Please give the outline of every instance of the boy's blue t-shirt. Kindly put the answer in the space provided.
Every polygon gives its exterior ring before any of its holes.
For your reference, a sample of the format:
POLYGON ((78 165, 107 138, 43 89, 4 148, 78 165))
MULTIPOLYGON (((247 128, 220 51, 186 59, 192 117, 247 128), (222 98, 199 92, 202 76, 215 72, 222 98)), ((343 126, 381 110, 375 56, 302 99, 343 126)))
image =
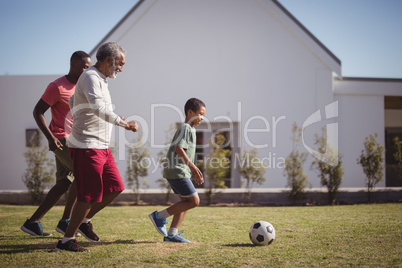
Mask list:
POLYGON ((175 151, 176 146, 182 147, 190 160, 194 163, 195 159, 196 143, 196 130, 187 123, 183 123, 178 129, 175 134, 172 141, 167 154, 167 163, 164 164, 163 173, 163 177, 167 179, 191 178, 192 176, 190 169, 180 158, 175 151))

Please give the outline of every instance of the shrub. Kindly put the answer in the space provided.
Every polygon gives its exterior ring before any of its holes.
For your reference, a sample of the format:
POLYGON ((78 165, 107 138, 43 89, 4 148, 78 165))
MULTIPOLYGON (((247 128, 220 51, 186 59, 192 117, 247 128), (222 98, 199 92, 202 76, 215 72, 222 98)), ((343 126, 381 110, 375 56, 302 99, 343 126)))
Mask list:
POLYGON ((35 132, 30 141, 31 146, 24 154, 26 160, 27 166, 26 170, 22 177, 22 179, 28 190, 31 196, 32 204, 40 204, 45 188, 54 181, 53 175, 55 170, 54 158, 49 158, 48 155, 49 150, 48 146, 41 145, 42 137, 39 132, 35 132))
POLYGON ((396 168, 398 175, 399 173, 399 178, 402 179, 402 141, 399 140, 399 137, 395 137, 394 140, 394 144, 395 152, 393 155, 396 162, 396 168))
POLYGON ((148 148, 144 145, 140 146, 142 142, 142 135, 140 135, 137 140, 133 140, 133 144, 128 147, 128 154, 129 154, 126 173, 126 178, 128 182, 128 186, 133 186, 134 184, 135 203, 139 205, 140 199, 140 195, 141 197, 140 190, 141 186, 144 187, 149 187, 145 178, 141 182, 141 177, 145 177, 148 175, 149 159, 149 152, 148 148))
POLYGON ((298 146, 300 142, 302 129, 298 127, 295 122, 292 128, 292 137, 291 137, 293 148, 289 156, 285 158, 285 167, 284 172, 287 178, 287 187, 291 188, 290 192, 288 196, 295 204, 297 199, 303 199, 305 196, 305 189, 308 184, 308 175, 304 172, 303 165, 307 158, 307 153, 298 150, 298 146))
POLYGON ((325 127, 324 129, 323 127, 321 136, 315 135, 315 144, 318 145, 318 151, 321 155, 320 156, 320 160, 313 160, 311 167, 316 170, 317 170, 319 174, 320 180, 322 186, 326 186, 328 191, 328 203, 333 204, 335 203, 338 192, 339 187, 342 181, 343 171, 342 162, 341 160, 342 156, 337 150, 327 143, 325 127))
POLYGON ((161 189, 166 191, 165 202, 167 204, 168 204, 170 196, 172 192, 172 190, 169 183, 168 182, 164 177, 163 179, 163 169, 167 164, 167 155, 171 141, 172 141, 176 129, 174 124, 169 124, 169 129, 165 131, 165 145, 164 149, 158 152, 158 160, 159 160, 162 167, 161 174, 162 172, 162 178, 157 179, 157 181, 156 181, 161 189))
POLYGON ((211 153, 204 160, 198 161, 197 166, 201 167, 200 169, 206 173, 206 179, 208 183, 206 189, 205 194, 207 198, 207 204, 210 205, 212 201, 212 198, 218 188, 228 188, 225 184, 224 178, 227 178, 229 176, 231 167, 231 149, 224 148, 223 146, 226 140, 225 136, 222 134, 217 134, 215 137, 215 142, 210 141, 211 147, 211 153))
POLYGON ((249 203, 251 199, 251 190, 254 183, 261 185, 266 179, 264 176, 267 168, 265 168, 262 161, 259 157, 256 149, 251 149, 249 153, 245 150, 240 158, 240 163, 238 169, 240 174, 246 181, 246 189, 247 191, 246 202, 249 203))
POLYGON ((371 200, 371 193, 376 184, 382 180, 384 173, 383 175, 384 147, 375 140, 379 136, 376 132, 374 136, 370 134, 370 136, 366 138, 364 144, 364 148, 361 152, 360 156, 357 160, 359 165, 361 165, 366 176, 366 184, 368 192, 368 202, 372 201, 371 200))

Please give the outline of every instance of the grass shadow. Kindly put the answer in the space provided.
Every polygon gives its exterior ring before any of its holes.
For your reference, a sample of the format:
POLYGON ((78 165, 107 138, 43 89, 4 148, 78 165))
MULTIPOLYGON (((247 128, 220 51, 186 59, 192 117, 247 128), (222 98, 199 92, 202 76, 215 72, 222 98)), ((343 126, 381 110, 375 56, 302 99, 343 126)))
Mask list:
POLYGON ((20 240, 18 241, 25 240, 29 240, 36 239, 40 240, 49 239, 53 239, 57 240, 61 238, 57 236, 38 236, 26 235, 22 237, 23 236, 17 235, 6 235, 0 237, 0 241, 13 240, 20 240))
MULTIPOLYGON (((27 236, 23 237, 15 235, 13 236, 4 236, 0 237, 0 241, 13 241, 17 240, 21 243, 22 242, 23 244, 12 244, 12 242, 5 246, 3 245, 0 249, 0 255, 14 254, 19 253, 26 253, 38 251, 43 251, 54 252, 55 247, 57 246, 57 242, 62 238, 55 236, 41 237, 27 236), (50 239, 57 240, 53 242, 45 241, 33 244, 31 240, 39 240, 50 239)), ((97 245, 124 244, 134 244, 132 245, 141 244, 153 244, 157 242, 147 241, 126 240, 106 241, 102 241, 95 243, 84 240, 80 240, 79 242, 84 248, 89 247, 97 245)))
POLYGON ((237 243, 233 244, 226 244, 222 246, 229 247, 235 247, 233 248, 240 247, 256 247, 256 245, 249 243, 237 243))
POLYGON ((0 255, 6 254, 27 253, 37 251, 46 251, 50 252, 53 251, 57 244, 53 242, 46 242, 48 243, 35 244, 31 244, 13 245, 8 245, 3 247, 5 248, 0 249, 0 255))
POLYGON ((134 244, 132 245, 139 244, 154 244, 157 242, 149 241, 145 241, 127 240, 118 240, 114 241, 102 241, 94 243, 88 242, 84 243, 87 245, 102 245, 119 244, 134 244))

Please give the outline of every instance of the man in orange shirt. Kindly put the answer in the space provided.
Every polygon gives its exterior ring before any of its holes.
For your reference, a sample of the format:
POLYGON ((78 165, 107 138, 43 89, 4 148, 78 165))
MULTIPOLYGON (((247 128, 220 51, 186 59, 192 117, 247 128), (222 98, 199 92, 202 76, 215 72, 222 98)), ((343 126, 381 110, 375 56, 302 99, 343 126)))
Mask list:
POLYGON ((74 180, 72 161, 66 143, 66 139, 70 135, 72 124, 72 117, 70 112, 69 101, 75 90, 78 79, 83 72, 92 65, 91 59, 89 55, 82 51, 75 51, 70 58, 70 69, 68 74, 61 77, 49 84, 41 98, 34 108, 33 115, 38 126, 48 140, 49 145, 49 149, 55 153, 57 173, 56 174, 56 183, 49 191, 45 199, 31 217, 24 224, 21 228, 26 233, 36 236, 49 236, 52 234, 43 232, 43 225, 40 221, 43 217, 61 198, 70 188, 63 215, 56 228, 56 231, 64 234, 67 228, 70 218, 71 211, 76 201, 76 187, 70 187, 74 180), (48 127, 44 114, 51 107, 52 119, 48 127))

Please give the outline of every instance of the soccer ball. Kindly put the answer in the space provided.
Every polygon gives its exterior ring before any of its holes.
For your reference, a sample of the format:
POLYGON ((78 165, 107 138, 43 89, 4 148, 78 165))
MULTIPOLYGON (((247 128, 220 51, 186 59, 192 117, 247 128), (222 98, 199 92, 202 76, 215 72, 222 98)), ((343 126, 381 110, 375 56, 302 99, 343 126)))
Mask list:
POLYGON ((258 245, 265 246, 269 245, 274 241, 275 237, 275 230, 273 226, 273 225, 268 222, 264 221, 256 221, 250 228, 249 232, 249 236, 251 241, 254 245, 258 245))

